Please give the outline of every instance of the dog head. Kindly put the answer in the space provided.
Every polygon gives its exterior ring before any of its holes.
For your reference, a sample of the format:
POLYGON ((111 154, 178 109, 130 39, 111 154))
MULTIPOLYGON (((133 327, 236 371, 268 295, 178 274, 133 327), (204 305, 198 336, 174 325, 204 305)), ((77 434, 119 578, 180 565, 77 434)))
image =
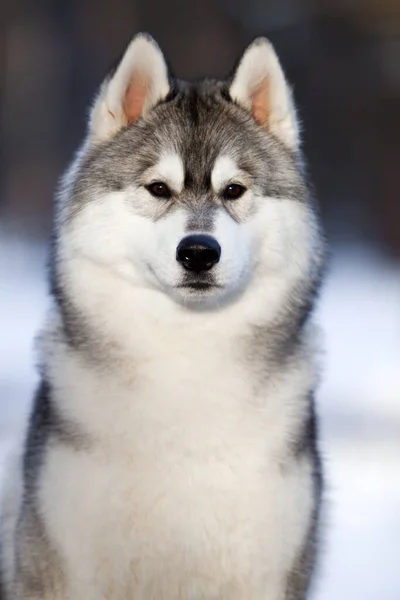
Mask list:
POLYGON ((138 35, 130 44, 115 72, 104 81, 92 109, 87 139, 65 181, 60 214, 60 256, 66 260, 77 257, 124 280, 134 287, 152 289, 167 295, 175 302, 194 308, 222 306, 245 293, 256 273, 276 281, 290 272, 308 269, 313 242, 308 196, 301 170, 298 127, 290 91, 275 52, 267 39, 257 39, 245 52, 232 77, 224 82, 206 80, 195 85, 171 80, 162 52, 150 36, 138 35))

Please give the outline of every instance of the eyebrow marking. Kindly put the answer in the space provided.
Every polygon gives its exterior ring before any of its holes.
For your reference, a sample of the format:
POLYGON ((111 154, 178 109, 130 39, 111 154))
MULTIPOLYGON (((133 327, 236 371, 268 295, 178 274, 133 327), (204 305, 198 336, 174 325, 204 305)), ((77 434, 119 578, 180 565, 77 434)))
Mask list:
POLYGON ((211 183, 214 191, 218 192, 229 183, 233 182, 246 184, 248 178, 244 172, 239 167, 233 158, 227 155, 219 155, 216 160, 211 175, 211 183))
POLYGON ((181 157, 176 153, 163 153, 160 157, 157 163, 145 171, 144 176, 147 182, 161 181, 167 183, 175 192, 179 193, 183 190, 185 176, 183 163, 181 157))

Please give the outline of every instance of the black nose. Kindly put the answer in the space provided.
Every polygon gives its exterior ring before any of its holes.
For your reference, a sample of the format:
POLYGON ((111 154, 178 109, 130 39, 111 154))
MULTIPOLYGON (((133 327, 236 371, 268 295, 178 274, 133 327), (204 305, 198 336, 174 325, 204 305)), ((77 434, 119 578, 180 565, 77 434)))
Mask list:
POLYGON ((191 235, 182 239, 177 248, 176 257, 177 261, 181 263, 185 269, 192 271, 198 272, 210 270, 215 264, 219 262, 221 254, 221 247, 215 239, 206 235, 191 235))

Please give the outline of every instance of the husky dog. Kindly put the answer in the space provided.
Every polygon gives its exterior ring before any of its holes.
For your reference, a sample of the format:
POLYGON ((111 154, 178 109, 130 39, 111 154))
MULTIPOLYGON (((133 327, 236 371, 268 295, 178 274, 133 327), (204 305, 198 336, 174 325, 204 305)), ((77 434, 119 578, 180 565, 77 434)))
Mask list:
POLYGON ((305 600, 315 565, 322 480, 317 445, 313 395, 318 377, 318 335, 309 318, 321 275, 324 251, 318 220, 306 182, 299 146, 299 132, 291 94, 274 50, 266 39, 257 39, 246 51, 228 81, 207 80, 191 84, 171 79, 160 49, 150 37, 140 34, 133 39, 116 70, 103 83, 92 110, 86 139, 62 183, 57 205, 51 274, 53 304, 39 342, 41 375, 19 468, 14 467, 5 493, 2 544, 2 580, 6 600, 305 600))

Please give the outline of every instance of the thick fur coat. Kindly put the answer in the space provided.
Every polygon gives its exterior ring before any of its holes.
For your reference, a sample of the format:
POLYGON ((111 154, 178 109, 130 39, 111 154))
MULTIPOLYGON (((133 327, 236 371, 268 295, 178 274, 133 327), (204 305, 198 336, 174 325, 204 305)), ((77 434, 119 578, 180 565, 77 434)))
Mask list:
POLYGON ((20 460, 11 466, 3 504, 2 529, 2 581, 5 600, 305 600, 316 561, 322 483, 313 397, 318 378, 318 334, 310 319, 323 263, 323 244, 314 204, 304 175, 297 122, 291 94, 273 48, 266 39, 258 39, 247 49, 231 79, 188 84, 171 79, 160 49, 150 37, 141 34, 133 39, 117 69, 105 80, 92 109, 87 138, 64 179, 57 201, 51 267, 52 305, 39 341, 41 378, 20 460))

